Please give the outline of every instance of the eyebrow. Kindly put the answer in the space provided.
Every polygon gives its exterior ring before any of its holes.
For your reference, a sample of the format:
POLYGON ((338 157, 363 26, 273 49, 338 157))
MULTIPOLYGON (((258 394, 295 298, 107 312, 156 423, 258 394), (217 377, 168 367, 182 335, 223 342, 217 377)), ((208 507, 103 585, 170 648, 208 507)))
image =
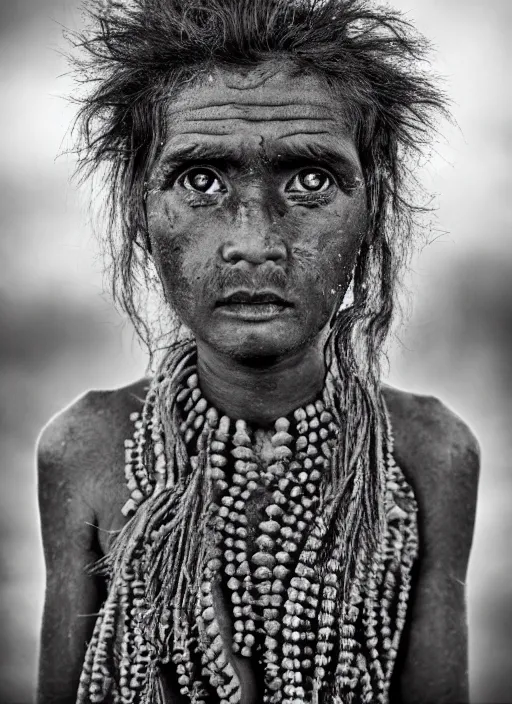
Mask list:
MULTIPOLYGON (((263 144, 263 153, 266 160, 271 166, 281 168, 292 168, 303 165, 305 161, 323 164, 330 167, 336 174, 345 179, 356 179, 360 174, 360 167, 351 155, 342 147, 316 140, 305 143, 291 142, 287 143, 276 141, 263 144)), ((163 153, 161 164, 161 168, 168 173, 183 167, 207 161, 213 165, 221 166, 228 163, 241 168, 248 160, 243 154, 241 148, 208 142, 202 142, 169 149, 163 153)), ((316 132, 315 135, 328 134, 324 132, 316 132)), ((291 133, 287 138, 295 136, 291 133)))
POLYGON ((324 163, 336 170, 341 169, 345 172, 350 171, 356 175, 359 171, 359 166, 352 156, 342 146, 338 147, 332 144, 312 141, 307 143, 294 143, 274 145, 268 155, 270 162, 275 165, 291 167, 302 164, 304 161, 308 161, 318 163, 324 163))
POLYGON ((237 150, 232 148, 227 149, 221 145, 213 143, 195 143, 187 146, 172 148, 164 151, 161 161, 161 167, 165 170, 171 170, 196 162, 206 161, 211 162, 224 163, 229 162, 239 165, 243 161, 241 153, 237 150))

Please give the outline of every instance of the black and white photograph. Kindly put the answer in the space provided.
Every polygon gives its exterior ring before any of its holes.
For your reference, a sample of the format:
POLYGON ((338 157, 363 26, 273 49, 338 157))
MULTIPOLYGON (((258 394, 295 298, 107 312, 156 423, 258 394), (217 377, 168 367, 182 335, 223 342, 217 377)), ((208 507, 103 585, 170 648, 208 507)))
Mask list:
POLYGON ((512 704, 512 260, 510 47, 512 4, 502 0, 0 0, 1 143, 0 434, 2 489, 0 496, 0 704, 512 704))

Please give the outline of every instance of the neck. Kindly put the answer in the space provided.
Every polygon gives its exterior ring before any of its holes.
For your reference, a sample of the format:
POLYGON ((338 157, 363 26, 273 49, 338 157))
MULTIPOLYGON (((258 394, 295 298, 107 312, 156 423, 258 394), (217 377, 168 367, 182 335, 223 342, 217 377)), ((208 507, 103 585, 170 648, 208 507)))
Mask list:
POLYGON ((284 359, 266 364, 251 365, 218 353, 200 341, 197 341, 198 373, 202 392, 208 401, 225 414, 234 419, 243 419, 258 426, 265 427, 299 407, 303 406, 317 397, 323 388, 326 369, 323 348, 323 342, 319 339, 315 344, 284 359))

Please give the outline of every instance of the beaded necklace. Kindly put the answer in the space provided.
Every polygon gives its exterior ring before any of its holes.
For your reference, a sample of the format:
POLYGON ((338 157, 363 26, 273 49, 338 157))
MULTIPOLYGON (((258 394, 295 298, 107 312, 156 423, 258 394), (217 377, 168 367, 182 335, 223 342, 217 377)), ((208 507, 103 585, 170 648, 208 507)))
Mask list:
MULTIPOLYGON (((134 414, 135 438, 126 441, 126 479, 130 496, 122 512, 132 516, 99 568, 109 579, 109 589, 85 657, 77 703, 112 701, 121 704, 159 704, 165 701, 161 684, 161 666, 172 661, 181 694, 195 704, 239 704, 243 692, 223 638, 214 605, 214 590, 223 587, 230 598, 233 627, 232 652, 252 660, 263 676, 262 700, 266 704, 304 704, 388 701, 390 681, 407 610, 411 568, 418 551, 416 504, 410 487, 393 459, 393 440, 387 412, 382 410, 384 433, 377 422, 372 433, 363 412, 351 446, 341 433, 342 409, 337 399, 336 380, 342 372, 331 364, 322 397, 273 424, 272 457, 266 464, 256 454, 254 432, 245 421, 222 416, 202 397, 195 368, 195 346, 191 343, 176 344, 151 386, 141 415, 134 414), (377 539, 366 540, 361 517, 374 496, 377 502, 377 539), (248 522, 247 508, 256 504, 259 518, 248 522), (367 488, 371 469, 374 492, 367 488), (364 457, 375 462, 370 468, 364 457)), ((352 389, 353 400, 365 400, 352 389)))

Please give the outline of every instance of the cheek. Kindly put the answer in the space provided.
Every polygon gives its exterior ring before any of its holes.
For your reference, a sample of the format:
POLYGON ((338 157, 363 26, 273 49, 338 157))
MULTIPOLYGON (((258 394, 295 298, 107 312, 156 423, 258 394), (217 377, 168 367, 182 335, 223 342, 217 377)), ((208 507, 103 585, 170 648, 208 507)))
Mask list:
POLYGON ((366 232, 367 218, 364 200, 359 198, 348 203, 342 203, 338 207, 322 212, 320 210, 302 211, 301 216, 302 222, 297 224, 297 230, 302 234, 296 242, 296 249, 300 251, 300 257, 305 263, 308 259, 312 270, 316 271, 316 278, 324 284, 323 288, 339 288, 343 285, 347 284, 356 261, 358 253, 366 232))
POLYGON ((367 230, 367 211, 364 198, 355 195, 348 205, 341 206, 335 210, 333 226, 323 237, 320 246, 331 257, 344 269, 348 268, 351 270, 355 262, 356 257, 367 230))
POLYGON ((194 299, 194 291, 204 269, 205 265, 205 247, 197 241, 197 236, 190 225, 183 216, 179 207, 175 207, 165 198, 155 198, 148 206, 148 229, 152 245, 153 257, 168 300, 178 308, 189 306, 194 299))

